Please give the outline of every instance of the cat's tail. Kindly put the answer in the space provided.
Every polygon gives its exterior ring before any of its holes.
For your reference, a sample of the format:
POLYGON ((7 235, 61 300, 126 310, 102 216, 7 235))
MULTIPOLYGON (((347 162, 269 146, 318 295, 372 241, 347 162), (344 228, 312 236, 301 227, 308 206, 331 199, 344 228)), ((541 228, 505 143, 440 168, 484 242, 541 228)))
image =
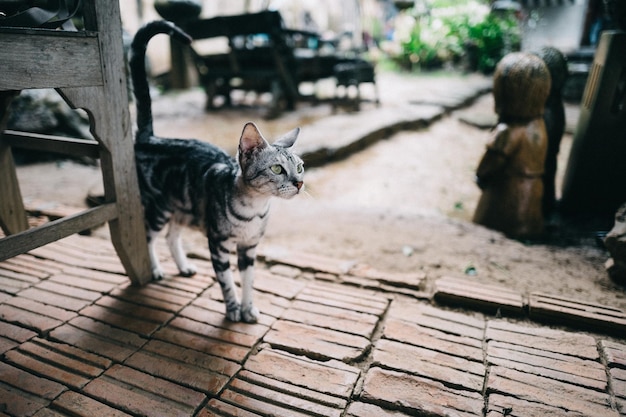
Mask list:
POLYGON ((136 139, 139 142, 148 140, 153 134, 153 124, 150 93, 145 64, 145 58, 147 45, 151 38, 159 34, 167 34, 177 40, 185 44, 190 44, 193 39, 173 23, 168 21, 161 20, 151 22, 140 28, 135 35, 131 45, 129 64, 135 99, 137 112, 137 124, 138 128, 136 139))

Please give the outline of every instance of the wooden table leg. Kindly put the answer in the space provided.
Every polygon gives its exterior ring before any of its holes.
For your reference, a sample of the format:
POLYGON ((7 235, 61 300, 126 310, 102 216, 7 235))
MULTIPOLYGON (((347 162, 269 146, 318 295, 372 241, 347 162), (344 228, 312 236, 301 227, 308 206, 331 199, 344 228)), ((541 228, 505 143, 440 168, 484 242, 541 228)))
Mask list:
POLYGON ((0 93, 0 226, 6 235, 14 234, 28 229, 28 223, 16 174, 15 165, 12 154, 11 148, 2 141, 1 134, 4 130, 8 121, 8 109, 11 102, 19 93, 19 91, 4 91, 0 93))

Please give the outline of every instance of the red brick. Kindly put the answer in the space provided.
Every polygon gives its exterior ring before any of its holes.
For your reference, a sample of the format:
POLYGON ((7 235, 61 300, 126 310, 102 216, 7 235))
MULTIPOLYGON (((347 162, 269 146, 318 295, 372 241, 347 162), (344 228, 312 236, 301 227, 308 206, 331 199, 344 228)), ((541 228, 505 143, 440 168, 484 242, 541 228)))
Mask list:
POLYGON ((618 367, 626 370, 626 344, 622 344, 605 340, 600 341, 600 346, 604 356, 605 356, 607 363, 610 367, 618 367))
POLYGON ((200 294, 210 286, 214 284, 215 280, 209 276, 198 273, 192 277, 182 277, 177 275, 166 278, 156 283, 155 284, 161 287, 174 289, 197 295, 200 294))
POLYGON ((60 266, 47 260, 39 259, 29 254, 23 254, 2 262, 0 265, 8 269, 17 270, 14 268, 20 268, 20 271, 37 277, 43 279, 61 271, 60 266))
POLYGON ((282 276, 273 274, 263 269, 257 269, 255 275, 254 288, 258 291, 269 293, 288 299, 292 299, 306 286, 305 282, 282 276))
POLYGON ((377 270, 369 266, 360 265, 350 270, 350 274, 370 280, 376 281, 380 284, 385 284, 397 288, 407 288, 417 290, 422 290, 426 274, 422 272, 410 273, 394 273, 377 270))
POLYGON ((518 346, 494 341, 489 341, 487 351, 487 363, 508 367, 526 373, 538 375, 553 379, 571 383, 601 391, 605 390, 607 385, 605 368, 599 362, 577 358, 572 356, 560 354, 522 346, 518 346))
POLYGON ((104 374, 91 382, 84 388, 84 392, 97 399, 129 413, 149 416, 188 417, 201 403, 205 399, 204 395, 198 392, 120 365, 115 365, 104 374))
MULTIPOLYGON (((259 337, 243 333, 230 330, 225 327, 215 327, 206 323, 188 319, 183 317, 178 317, 170 322, 169 326, 189 332, 198 334, 208 338, 210 338, 250 348, 258 342, 259 337)), ((215 315, 219 313, 211 313, 215 315)))
MULTIPOLYGON (((6 353, 5 356, 8 361, 28 370, 30 372, 45 376, 53 380, 61 383, 67 386, 80 389, 91 380, 84 376, 61 368, 50 364, 30 355, 26 354, 24 350, 22 349, 19 350, 13 350, 6 353)), ((32 348, 31 346, 27 346, 27 348, 32 348)))
POLYGON ((27 342, 19 346, 19 350, 14 350, 6 353, 6 358, 10 361, 37 374, 44 375, 51 379, 76 388, 80 388, 86 384, 90 378, 97 376, 103 372, 104 367, 81 361, 69 355, 76 354, 83 358, 93 359, 101 364, 109 365, 111 363, 96 356, 84 353, 73 347, 54 343, 39 339, 33 339, 38 343, 27 342), (50 347, 58 347, 62 350, 60 352, 49 348, 50 347))
POLYGON ((100 292, 89 289, 79 288, 73 285, 68 285, 50 280, 46 280, 37 285, 35 288, 47 291, 51 293, 58 294, 65 296, 87 301, 94 301, 102 295, 100 292))
POLYGON ((393 318, 389 318, 385 323, 383 335, 384 338, 427 348, 446 353, 473 361, 482 362, 483 356, 482 341, 464 336, 458 336, 454 334, 445 333, 435 329, 423 327, 417 324, 400 320, 393 318))
POLYGON ((346 407, 347 403, 346 399, 340 398, 315 391, 305 387, 300 387, 291 383, 284 382, 244 370, 238 373, 237 378, 241 380, 249 382, 256 386, 261 386, 270 388, 273 390, 285 393, 295 397, 303 398, 316 403, 323 404, 342 410, 346 407))
POLYGON ((583 388, 578 386, 535 375, 525 373, 499 366, 492 366, 489 374, 487 392, 517 397, 522 400, 549 405, 560 408, 568 412, 580 413, 584 415, 595 416, 600 416, 611 411, 609 396, 605 393, 583 388))
POLYGON ((224 341, 206 337, 201 334, 192 333, 184 330, 168 326, 155 333, 154 338, 172 343, 181 346, 186 347, 240 363, 246 358, 249 352, 249 348, 228 343, 224 341))
POLYGON ((370 346, 370 341, 366 338, 341 332, 287 321, 279 320, 273 326, 263 340, 274 347, 321 360, 334 359, 345 361, 353 361, 362 357, 370 346))
POLYGON ((37 338, 32 341, 52 351, 56 352, 66 357, 78 360, 87 365, 89 367, 78 366, 75 368, 86 375, 95 376, 100 374, 100 370, 110 367, 112 364, 111 360, 95 354, 87 352, 74 346, 63 343, 59 343, 45 339, 37 338))
MULTIPOLYGON (((513 397, 496 394, 492 394, 488 396, 488 402, 487 417, 501 417, 505 415, 512 417, 539 417, 554 416, 554 417, 566 415, 569 417, 589 417, 588 415, 573 411, 566 411, 560 408, 552 406, 548 404, 541 404, 527 401, 513 397)), ((611 416, 617 417, 617 413, 607 410, 602 416, 610 417, 611 416)))
POLYGON ((7 293, 15 295, 24 289, 29 287, 33 285, 33 283, 23 279, 21 275, 11 272, 0 275, 0 287, 4 293, 7 293))
POLYGON ((278 263, 293 266, 300 269, 324 272, 338 275, 347 274, 356 262, 347 260, 339 260, 318 255, 294 251, 286 248, 278 247, 270 247, 259 252, 259 258, 263 259, 268 263, 278 263))
POLYGON ((478 392, 482 392, 485 368, 482 362, 473 362, 462 358, 431 350, 387 340, 379 340, 376 345, 373 356, 373 363, 380 366, 417 375, 442 382, 449 386, 455 386, 478 392))
POLYGON ((70 295, 65 295, 49 291, 35 287, 32 287, 19 293, 20 297, 28 298, 32 300, 45 302, 45 304, 61 308, 65 310, 76 311, 92 303, 92 300, 87 300, 79 298, 75 298, 70 295))
POLYGON ((614 369, 610 369, 611 387, 616 396, 621 398, 626 399, 626 370, 624 369, 612 368, 614 369))
POLYGON ((10 386, 5 385, 0 381, 0 409, 10 414, 0 414, 3 416, 31 416, 48 405, 50 401, 35 395, 30 394, 10 386))
POLYGON ((476 308, 492 314, 500 313, 507 313, 515 315, 522 315, 524 303, 522 295, 505 287, 482 284, 466 279, 460 279, 449 277, 444 277, 436 281, 435 286, 435 292, 434 296, 437 301, 442 303, 476 308))
POLYGON ((334 293, 325 289, 317 287, 307 287, 303 292, 298 295, 297 300, 306 301, 332 307, 341 308, 348 310, 376 315, 382 315, 386 309, 387 303, 387 299, 382 297, 376 301, 362 297, 365 293, 356 289, 350 293, 334 293))
POLYGON ((223 388, 230 379, 241 367, 237 363, 196 351, 158 341, 151 341, 140 351, 134 354, 125 361, 126 365, 139 369, 151 375, 157 376, 188 387, 215 395, 223 388))
POLYGON ((265 349, 247 359, 244 368, 250 371, 279 381, 293 384, 323 393, 348 399, 352 392, 360 373, 358 369, 334 360, 319 362, 277 351, 270 349, 265 349))
POLYGON ((292 267, 285 265, 278 264, 270 266, 269 271, 271 274, 293 279, 297 278, 302 275, 302 271, 298 268, 292 267))
POLYGON ((405 298, 393 301, 389 310, 388 316, 408 322, 417 324, 423 328, 436 330, 444 333, 477 340, 482 342, 485 330, 485 322, 483 318, 476 318, 476 315, 447 311, 433 307, 421 302, 417 302, 413 299, 408 299, 405 298))
POLYGON ((132 333, 119 329, 112 328, 103 323, 99 323, 85 317, 78 317, 67 324, 59 327, 53 330, 50 334, 51 338, 73 345, 82 349, 116 361, 121 362, 133 353, 146 342, 146 340, 132 333))
POLYGON ((191 294, 172 289, 160 288, 152 282, 142 287, 127 286, 123 288, 118 288, 112 291, 110 295, 116 298, 124 300, 129 302, 172 312, 177 312, 185 305, 189 303, 193 297, 191 294))
POLYGON ((94 270, 93 269, 76 267, 69 265, 71 266, 63 266, 62 274, 71 277, 81 278, 106 284, 114 285, 114 286, 128 283, 128 277, 122 274, 112 273, 94 270))
POLYGON ((62 321, 25 310, 9 305, 7 303, 0 305, 0 318, 5 321, 13 323, 18 323, 23 326, 32 329, 34 329, 39 332, 46 332, 62 324, 62 321))
POLYGON ((78 288, 91 290, 100 294, 100 295, 109 292, 119 284, 114 284, 76 276, 64 274, 58 274, 49 278, 48 282, 63 285, 70 286, 78 288))
POLYGON ((24 342, 31 338, 36 336, 37 334, 32 331, 6 322, 0 321, 0 336, 13 340, 17 342, 24 342))
POLYGON ((297 300, 292 303, 290 308, 284 317, 290 320, 306 324, 345 332, 370 338, 379 320, 379 316, 333 307, 320 305, 318 304, 297 300))
POLYGON ((39 271, 27 265, 17 264, 11 262, 11 258, 10 260, 4 262, 0 262, 0 277, 11 276, 17 279, 22 279, 27 282, 35 283, 41 280, 49 277, 49 273, 43 271, 39 271))
POLYGON ((12 266, 5 263, 0 263, 0 278, 2 278, 4 282, 8 283, 12 281, 14 282, 14 285, 20 285, 27 286, 35 284, 41 281, 42 278, 38 277, 37 274, 32 273, 28 273, 27 269, 26 267, 20 268, 10 267, 12 266))
POLYGON ((227 403, 215 398, 211 399, 206 407, 198 413, 197 417, 205 417, 226 416, 249 417, 259 417, 259 414, 250 412, 231 404, 227 403))
POLYGON ((529 305, 529 314, 532 319, 570 325, 576 328, 583 328, 595 331, 602 331, 618 335, 622 335, 626 334, 626 313, 619 309, 612 307, 578 300, 538 293, 531 293, 529 305))
POLYGON ((118 417, 125 417, 130 415, 86 396, 72 391, 69 391, 64 393, 57 399, 53 402, 53 407, 63 412, 76 417, 93 417, 97 416, 118 417))
POLYGON ((487 325, 487 329, 485 333, 485 341, 500 341, 515 345, 532 347, 546 351, 575 356, 586 359, 599 360, 599 356, 595 339, 590 336, 579 333, 568 332, 544 327, 528 326, 513 323, 501 320, 490 320, 487 325))
POLYGON ((132 303, 116 298, 107 296, 103 296, 96 301, 97 305, 120 313, 129 317, 138 318, 156 323, 164 323, 170 320, 174 317, 173 313, 132 303))
POLYGON ((63 385, 45 378, 36 376, 6 363, 0 362, 0 375, 2 375, 2 382, 6 384, 48 400, 53 399, 67 389, 63 385))
POLYGON ((18 346, 18 343, 15 342, 0 336, 0 355, 1 355, 5 352, 18 346))
POLYGON ((414 415, 456 415, 465 417, 482 415, 484 403, 482 395, 473 392, 451 389, 438 382, 433 381, 402 373, 376 368, 371 368, 366 375, 361 398, 365 401, 388 407, 398 408, 402 411, 414 415))
POLYGON ((224 392, 220 395, 220 399, 231 403, 238 406, 263 415, 275 415, 308 416, 313 415, 327 417, 340 417, 344 409, 332 407, 303 398, 258 385, 239 379, 235 379, 224 392), (258 401, 257 397, 263 399, 258 401))
POLYGON ((120 274, 124 274, 125 272, 119 260, 111 256, 105 259, 104 257, 97 257, 91 253, 87 253, 83 250, 65 248, 58 243, 61 241, 32 250, 30 253, 38 257, 48 259, 65 265, 87 268, 91 268, 102 271, 120 274))
POLYGON ((96 305, 90 305, 81 310, 80 313, 82 315, 118 328, 147 337, 161 327, 161 323, 156 323, 152 321, 144 320, 140 317, 130 315, 96 305), (128 318, 132 316, 132 320, 128 318))
POLYGON ((376 405, 360 402, 354 402, 349 405, 347 412, 346 417, 403 417, 407 415, 405 414, 394 411, 386 410, 376 405))

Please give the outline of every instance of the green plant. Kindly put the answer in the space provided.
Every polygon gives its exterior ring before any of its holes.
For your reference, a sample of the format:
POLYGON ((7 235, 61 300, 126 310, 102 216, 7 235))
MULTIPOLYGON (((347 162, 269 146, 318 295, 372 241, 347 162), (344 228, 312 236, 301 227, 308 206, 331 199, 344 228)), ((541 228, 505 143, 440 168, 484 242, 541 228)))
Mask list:
POLYGON ((496 64, 505 54, 519 49, 520 41, 520 35, 518 23, 513 16, 502 16, 489 13, 482 15, 473 14, 469 11, 461 12, 438 17, 433 13, 418 18, 409 39, 402 43, 402 63, 409 68, 417 67, 427 69, 439 67, 447 63, 456 64, 464 57, 468 65, 468 69, 487 73, 492 72, 496 64))

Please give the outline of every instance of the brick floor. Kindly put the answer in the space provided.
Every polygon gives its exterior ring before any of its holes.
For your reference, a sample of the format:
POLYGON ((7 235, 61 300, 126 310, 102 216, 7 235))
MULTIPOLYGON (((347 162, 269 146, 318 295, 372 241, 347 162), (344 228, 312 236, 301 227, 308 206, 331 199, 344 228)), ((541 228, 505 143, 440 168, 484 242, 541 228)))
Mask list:
MULTIPOLYGON (((570 309, 560 311, 569 327, 548 327, 527 314, 525 296, 476 285, 472 292, 463 292, 464 282, 453 278, 441 279, 432 294, 423 289, 424 274, 392 274, 344 261, 272 247, 261 255, 255 287, 261 315, 258 324, 230 323, 224 319, 221 292, 210 269, 210 262, 196 259, 200 272, 195 278, 170 277, 139 288, 130 285, 109 242, 92 237, 74 236, 0 263, 0 416, 251 416, 394 417, 419 415, 438 416, 626 416, 626 339, 603 318, 595 333, 577 331, 577 317, 590 311, 619 318, 622 313, 565 300, 570 309), (515 319, 499 318, 498 311, 516 315, 515 319), (452 309, 436 302, 463 307, 452 309)), ((174 275, 176 266, 163 254, 165 270, 174 275)), ((543 299, 527 298, 532 303, 554 299, 542 294, 543 299)))

